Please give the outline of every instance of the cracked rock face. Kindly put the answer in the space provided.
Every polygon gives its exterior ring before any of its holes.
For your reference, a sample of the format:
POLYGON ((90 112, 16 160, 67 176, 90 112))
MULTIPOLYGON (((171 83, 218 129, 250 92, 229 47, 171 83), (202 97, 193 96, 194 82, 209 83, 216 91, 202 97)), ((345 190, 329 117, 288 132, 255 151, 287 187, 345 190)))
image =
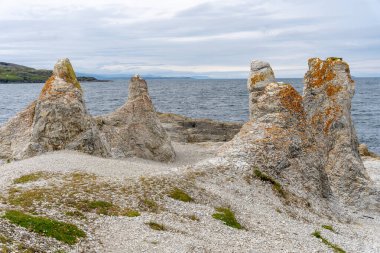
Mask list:
POLYGON ((175 160, 175 154, 170 138, 163 127, 157 115, 154 107, 149 95, 146 81, 137 76, 130 79, 129 87, 128 98, 126 103, 113 113, 103 116, 97 118, 98 124, 110 147, 111 156, 120 158, 132 156, 148 159, 166 162, 175 160))

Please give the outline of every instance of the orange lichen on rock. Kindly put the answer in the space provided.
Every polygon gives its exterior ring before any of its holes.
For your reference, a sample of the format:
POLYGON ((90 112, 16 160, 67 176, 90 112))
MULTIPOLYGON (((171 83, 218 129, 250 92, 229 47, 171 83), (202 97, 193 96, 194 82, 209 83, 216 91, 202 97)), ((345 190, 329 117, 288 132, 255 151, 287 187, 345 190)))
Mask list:
POLYGON ((342 108, 339 106, 335 106, 337 107, 328 107, 325 111, 325 116, 327 120, 325 121, 324 128, 323 130, 325 134, 328 134, 330 128, 333 122, 335 122, 338 118, 342 111, 342 108))
POLYGON ((282 87, 282 88, 279 93, 280 100, 282 105, 289 111, 298 114, 303 114, 304 110, 302 103, 302 97, 291 85, 287 84, 282 87))
POLYGON ((54 71, 54 74, 60 78, 64 80, 68 83, 70 83, 74 85, 77 88, 81 90, 81 87, 76 77, 75 72, 69 60, 67 59, 63 59, 59 61, 59 64, 56 64, 54 71))
POLYGON ((309 60, 309 63, 312 63, 312 61, 316 61, 315 65, 313 66, 312 70, 309 71, 309 82, 310 87, 314 87, 317 88, 322 86, 323 84, 332 80, 335 78, 335 74, 333 69, 332 66, 333 65, 335 61, 330 59, 325 60, 327 61, 321 61, 323 60, 313 58, 309 60))
POLYGON ((340 90, 341 92, 342 88, 341 86, 337 86, 330 83, 330 84, 327 85, 326 90, 326 94, 330 97, 336 95, 340 90))
POLYGON ((55 77, 54 75, 50 77, 46 82, 40 94, 40 99, 44 97, 46 94, 51 92, 52 86, 53 81, 54 83, 55 77))
POLYGON ((251 77, 250 81, 251 79, 251 84, 254 85, 259 82, 264 81, 266 77, 264 73, 258 73, 260 74, 256 74, 252 77, 251 77))

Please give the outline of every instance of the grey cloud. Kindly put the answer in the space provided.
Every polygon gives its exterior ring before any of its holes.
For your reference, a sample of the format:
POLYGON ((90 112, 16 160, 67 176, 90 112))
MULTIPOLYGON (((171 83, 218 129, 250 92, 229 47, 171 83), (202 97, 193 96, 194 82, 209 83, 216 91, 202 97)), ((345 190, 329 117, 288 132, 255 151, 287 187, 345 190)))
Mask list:
MULTIPOLYGON (((369 9, 374 7, 362 3, 354 17, 350 8, 356 8, 358 4, 351 4, 346 1, 337 1, 333 3, 326 1, 310 4, 305 1, 279 1, 237 1, 232 5, 223 5, 216 2, 209 2, 184 10, 169 18, 151 19, 144 21, 113 23, 109 21, 128 19, 119 5, 110 5, 105 8, 80 8, 73 10, 58 10, 46 8, 45 12, 56 13, 42 18, 29 17, 23 20, 1 20, 0 47, 0 56, 1 60, 45 68, 51 68, 57 58, 69 56, 79 72, 112 73, 103 66, 124 65, 126 70, 145 65, 144 72, 148 73, 151 66, 152 74, 173 75, 198 73, 165 70, 164 66, 176 65, 183 66, 205 65, 224 66, 247 66, 252 57, 267 60, 279 69, 277 76, 302 76, 307 64, 307 58, 316 56, 325 57, 331 55, 344 57, 356 67, 353 72, 359 75, 380 75, 380 68, 361 69, 355 62, 364 62, 379 59, 380 53, 379 45, 380 31, 379 18, 369 9), (248 36, 249 32, 259 33, 261 36, 248 36), (247 36, 232 36, 241 33, 247 36)), ((245 71, 228 72, 223 73, 201 73, 219 77, 227 76, 245 77, 245 71)))

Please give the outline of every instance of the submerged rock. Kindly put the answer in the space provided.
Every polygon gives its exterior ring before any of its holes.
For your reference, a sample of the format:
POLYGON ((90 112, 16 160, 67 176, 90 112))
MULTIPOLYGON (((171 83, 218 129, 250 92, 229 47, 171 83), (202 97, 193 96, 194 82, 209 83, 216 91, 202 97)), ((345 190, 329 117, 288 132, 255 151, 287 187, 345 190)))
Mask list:
POLYGON ((175 160, 175 153, 169 137, 156 114, 155 109, 148 93, 148 89, 146 81, 137 76, 131 78, 129 86, 128 101, 121 107, 109 115, 97 117, 98 124, 110 147, 111 156, 120 158, 124 157, 135 156, 143 158, 167 162, 175 160))

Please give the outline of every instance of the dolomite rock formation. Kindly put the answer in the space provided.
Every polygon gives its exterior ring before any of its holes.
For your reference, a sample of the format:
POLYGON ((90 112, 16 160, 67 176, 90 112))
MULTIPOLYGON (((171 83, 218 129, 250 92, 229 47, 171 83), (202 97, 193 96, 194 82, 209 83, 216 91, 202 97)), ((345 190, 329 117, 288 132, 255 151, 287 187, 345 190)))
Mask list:
POLYGON ((249 102, 250 120, 257 117, 253 114, 258 110, 255 110, 255 106, 258 98, 262 95, 265 90, 265 87, 270 83, 275 82, 275 78, 274 73, 272 69, 269 64, 270 63, 255 60, 251 62, 251 69, 247 84, 248 92, 249 90, 249 102))
POLYGON ((161 161, 172 161, 176 157, 168 135, 162 126, 157 116, 151 100, 148 94, 146 82, 138 77, 132 78, 129 90, 128 102, 114 113, 96 120, 88 114, 83 99, 82 89, 76 78, 74 71, 68 59, 63 59, 58 61, 54 68, 53 74, 45 84, 38 99, 0 128, 0 159, 21 159, 41 154, 46 152, 66 149, 79 151, 97 156, 121 158, 132 156, 161 161))
POLYGON ((149 95, 146 81, 137 76, 130 79, 128 100, 125 105, 109 115, 97 117, 98 124, 110 148, 111 156, 119 158, 133 156, 154 160, 166 162, 175 160, 175 153, 169 137, 158 118, 154 107, 149 95))
POLYGON ((359 144, 351 117, 351 100, 355 92, 354 82, 351 78, 348 64, 339 58, 329 58, 324 61, 317 58, 313 58, 308 61, 309 69, 305 75, 304 104, 308 124, 311 132, 315 138, 319 149, 322 153, 321 158, 324 164, 324 168, 328 175, 331 187, 334 193, 347 201, 351 200, 355 201, 360 194, 364 192, 369 180, 358 151, 359 144))
POLYGON ((87 112, 82 96, 82 91, 79 83, 76 78, 74 71, 68 59, 62 59, 57 62, 52 75, 45 84, 40 94, 39 98, 0 129, 0 157, 8 159, 20 159, 51 151, 66 149, 76 150, 95 155, 104 156, 108 156, 106 145, 101 139, 95 122, 87 112))
POLYGON ((257 169, 264 172, 279 182, 292 192, 305 199, 318 199, 330 197, 331 193, 326 173, 323 169, 323 165, 318 158, 319 154, 311 151, 316 149, 309 135, 301 96, 291 85, 273 82, 273 72, 268 64, 254 61, 251 67, 251 78, 247 81, 250 93, 250 107, 251 119, 242 128, 232 141, 222 146, 220 155, 233 163, 248 164, 252 170, 257 169), (265 73, 271 73, 269 79, 262 79, 256 83, 253 77, 261 75, 256 66, 265 66, 265 73))
POLYGON ((304 98, 289 84, 275 83, 273 72, 268 63, 256 61, 252 62, 250 76, 248 80, 248 89, 250 93, 250 121, 246 123, 232 141, 224 145, 220 151, 220 156, 228 160, 232 163, 247 164, 259 169, 273 177, 299 196, 312 199, 336 197, 346 203, 361 205, 356 202, 362 197, 374 194, 369 188, 370 183, 359 155, 357 138, 350 114, 351 106, 351 99, 354 93, 354 83, 350 77, 348 64, 338 58, 328 58, 327 60, 309 59, 309 70, 305 76, 304 98))

